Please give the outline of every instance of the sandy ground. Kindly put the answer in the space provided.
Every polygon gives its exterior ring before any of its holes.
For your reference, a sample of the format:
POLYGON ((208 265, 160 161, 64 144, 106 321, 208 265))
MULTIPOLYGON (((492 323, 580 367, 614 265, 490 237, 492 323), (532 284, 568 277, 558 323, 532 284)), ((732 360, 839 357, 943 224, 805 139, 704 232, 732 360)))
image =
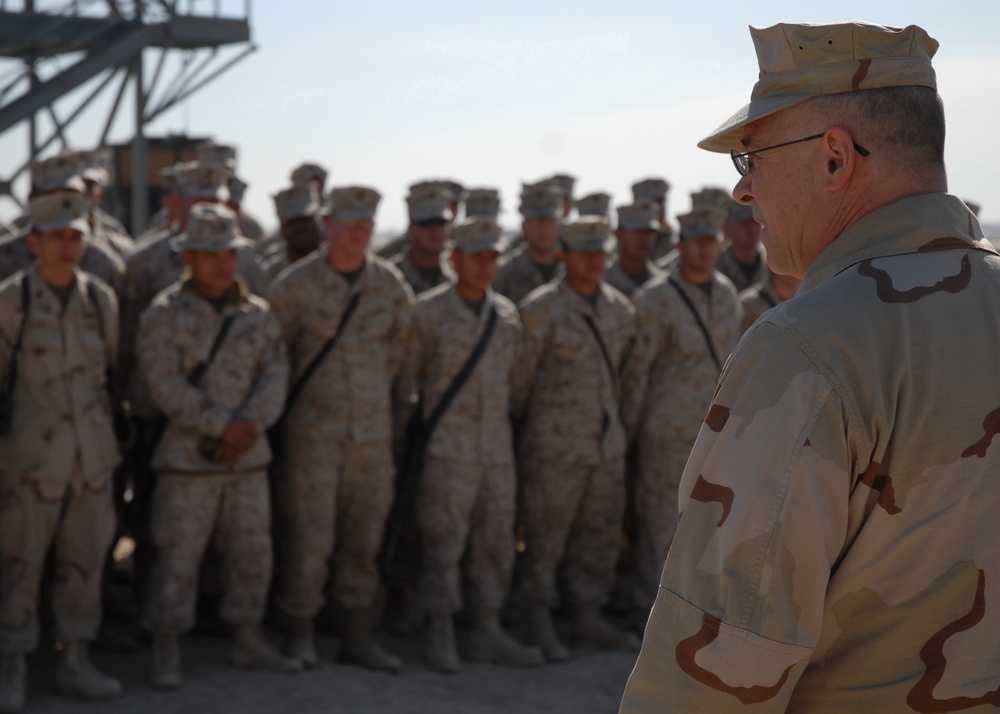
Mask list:
POLYGON ((382 640, 406 662, 400 675, 383 674, 336 662, 337 639, 319 636, 318 645, 322 661, 320 668, 292 676, 239 671, 228 666, 228 642, 221 637, 189 636, 183 642, 185 684, 179 691, 163 693, 150 690, 145 683, 150 654, 149 646, 130 654, 95 652, 93 659, 105 672, 121 678, 125 691, 119 700, 87 703, 60 697, 53 692, 55 654, 50 650, 29 657, 28 713, 62 714, 234 712, 250 714, 334 712, 341 714, 376 712, 392 714, 505 713, 552 712, 608 714, 615 712, 637 653, 574 651, 569 662, 528 669, 519 669, 468 663, 458 675, 442 675, 430 671, 421 664, 419 647, 413 639, 386 637, 382 640))

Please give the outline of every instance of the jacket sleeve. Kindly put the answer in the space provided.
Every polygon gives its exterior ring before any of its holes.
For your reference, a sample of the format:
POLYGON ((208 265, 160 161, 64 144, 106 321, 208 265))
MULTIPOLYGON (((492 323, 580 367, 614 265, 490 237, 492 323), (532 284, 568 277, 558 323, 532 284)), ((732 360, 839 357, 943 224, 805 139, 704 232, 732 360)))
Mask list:
POLYGON ((776 327, 770 331, 760 330, 734 355, 684 471, 679 492, 680 523, 663 571, 659 594, 648 622, 642 650, 626 689, 621 710, 626 713, 674 711, 742 712, 751 703, 755 712, 783 712, 819 640, 831 571, 850 539, 850 494, 857 470, 855 441, 842 398, 797 345, 776 327))

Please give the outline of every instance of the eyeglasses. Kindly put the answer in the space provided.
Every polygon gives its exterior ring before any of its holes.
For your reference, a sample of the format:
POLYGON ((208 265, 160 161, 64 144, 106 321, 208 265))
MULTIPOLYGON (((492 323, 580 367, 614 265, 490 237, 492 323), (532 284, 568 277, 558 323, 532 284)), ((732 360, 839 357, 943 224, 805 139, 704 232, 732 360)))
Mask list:
MULTIPOLYGON (((746 176, 753 165, 749 157, 758 154, 775 149, 820 138, 824 136, 825 132, 803 138, 743 153, 730 152, 731 158, 736 169, 741 176, 746 176)), ((870 152, 856 143, 852 142, 855 149, 861 156, 867 157, 870 152)))

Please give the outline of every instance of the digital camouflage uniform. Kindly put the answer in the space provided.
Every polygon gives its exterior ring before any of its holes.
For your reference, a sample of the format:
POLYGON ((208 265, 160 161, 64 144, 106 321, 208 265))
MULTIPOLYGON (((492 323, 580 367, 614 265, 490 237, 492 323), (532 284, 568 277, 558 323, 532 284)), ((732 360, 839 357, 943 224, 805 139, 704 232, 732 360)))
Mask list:
POLYGON ((615 258, 606 271, 603 277, 604 281, 618 290, 627 297, 631 299, 637 289, 663 274, 663 270, 655 265, 652 261, 646 261, 646 274, 642 278, 642 282, 637 283, 634 277, 630 275, 622 268, 620 258, 615 258))
POLYGON ((740 292, 739 297, 743 312, 741 331, 745 333, 759 317, 782 301, 775 292, 769 279, 764 282, 740 292))
POLYGON ((757 249, 758 260, 755 267, 749 276, 740 263, 733 257, 730 246, 723 250, 716 263, 715 269, 724 275, 731 281, 738 293, 768 280, 769 272, 766 260, 766 254, 762 246, 758 244, 757 249))
POLYGON ((106 379, 108 365, 114 360, 118 336, 117 301, 109 287, 80 270, 65 307, 34 266, 0 283, 0 383, 5 384, 17 333, 23 321, 22 281, 29 280, 30 299, 12 396, 12 431, 0 437, 0 654, 24 653, 35 649, 39 641, 39 587, 50 549, 53 572, 51 603, 55 638, 65 641, 94 640, 101 618, 100 582, 105 558, 114 529, 111 477, 120 457, 112 426, 106 379))
POLYGON ((504 255, 493 288, 497 292, 518 304, 535 289, 549 282, 554 282, 565 276, 565 269, 562 263, 555 263, 552 278, 548 282, 538 267, 529 257, 526 249, 527 245, 523 243, 520 248, 515 249, 504 255))
POLYGON ((753 702, 753 711, 896 712, 995 711, 1000 680, 1000 551, 990 537, 1000 504, 998 423, 1000 330, 1000 258, 963 202, 946 194, 923 194, 900 199, 859 219, 822 252, 808 270, 796 296, 776 307, 745 336, 729 363, 682 480, 680 504, 684 514, 666 564, 642 651, 625 695, 622 712, 694 711, 734 712, 753 702))
POLYGON ((567 596, 573 604, 600 605, 606 600, 613 583, 625 503, 625 431, 619 416, 618 372, 635 336, 634 310, 628 300, 615 289, 601 283, 596 307, 561 280, 536 291, 520 305, 524 331, 524 349, 515 401, 523 415, 518 447, 521 519, 526 531, 525 566, 518 585, 520 599, 527 603, 557 605, 556 573, 561 563, 567 596), (583 318, 589 316, 600 332, 615 374, 611 374, 593 333, 583 318))
POLYGON ((143 624, 155 633, 179 634, 194 626, 199 565, 211 540, 221 555, 224 589, 220 610, 221 619, 236 625, 261 622, 272 569, 269 495, 266 470, 272 458, 267 439, 262 437, 231 467, 204 456, 204 442, 216 441, 232 418, 257 419, 266 429, 281 415, 287 388, 288 365, 279 324, 263 300, 250 294, 237 282, 220 312, 186 280, 160 293, 142 317, 136 348, 139 369, 153 402, 169 420, 150 465, 158 476, 153 498, 151 532, 156 555, 143 624), (206 363, 223 322, 234 316, 225 338, 197 386, 190 384, 189 376, 199 364, 206 363))
MULTIPOLYGON (((635 549, 635 596, 638 607, 647 608, 652 605, 663 564, 677 524, 677 490, 681 474, 717 384, 720 370, 713 361, 703 334, 689 308, 665 276, 639 290, 634 297, 638 324, 637 340, 622 374, 622 417, 635 452, 637 470, 634 495, 636 536, 635 549)), ((740 337, 741 310, 736 292, 728 280, 715 272, 709 297, 704 290, 686 280, 677 269, 671 275, 697 310, 711 337, 720 365, 724 363, 740 337)))
POLYGON ((519 350, 521 326, 516 307, 507 299, 489 291, 478 316, 465 304, 454 285, 436 288, 417 299, 402 379, 407 393, 420 393, 424 418, 429 416, 479 341, 491 311, 497 309, 498 319, 484 354, 438 424, 428 446, 417 507, 423 553, 419 589, 425 612, 455 614, 463 604, 463 570, 470 609, 501 608, 507 596, 515 552, 514 529, 516 486, 510 416, 510 386, 519 350))
POLYGON ((445 283, 454 282, 456 278, 454 269, 443 253, 439 262, 439 272, 430 280, 429 271, 424 271, 418 268, 413 264, 409 250, 391 258, 392 264, 398 269, 410 286, 415 295, 419 295, 445 283))
MULTIPOLYGON (((174 250, 172 241, 183 238, 183 234, 171 229, 161 233, 154 239, 141 242, 127 261, 122 302, 122 346, 125 353, 121 368, 129 380, 128 387, 133 416, 143 419, 154 419, 157 415, 144 384, 131 364, 140 316, 158 294, 168 288, 180 278, 184 269, 182 252, 174 250)), ((241 246, 238 250, 240 276, 251 293, 261 295, 266 291, 267 281, 251 248, 241 246)))
POLYGON ((322 606, 329 561, 332 566, 334 599, 341 608, 371 608, 379 585, 376 560, 393 497, 391 387, 401 367, 412 314, 412 294, 399 272, 383 260, 370 255, 353 284, 330 266, 325 248, 290 266, 273 285, 268 297, 280 321, 289 352, 292 386, 335 331, 354 291, 362 294, 334 349, 322 361, 284 418, 284 457, 278 484, 279 554, 277 605, 293 618, 313 618, 322 606))

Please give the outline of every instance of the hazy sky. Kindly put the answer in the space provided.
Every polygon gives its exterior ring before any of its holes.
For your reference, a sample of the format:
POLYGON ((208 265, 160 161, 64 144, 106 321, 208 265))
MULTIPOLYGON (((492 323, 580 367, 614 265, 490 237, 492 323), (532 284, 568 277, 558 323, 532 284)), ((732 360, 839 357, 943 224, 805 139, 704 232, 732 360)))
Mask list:
MULTIPOLYGON (((983 222, 1000 224, 1000 174, 992 146, 981 146, 1000 115, 1000 4, 990 0, 809 3, 783 2, 544 1, 508 0, 504 2, 256 0, 251 9, 252 33, 259 50, 156 123, 149 133, 187 132, 237 144, 240 150, 239 172, 250 184, 245 205, 267 225, 276 224, 270 195, 286 186, 292 166, 309 159, 330 170, 330 186, 357 183, 373 186, 384 194, 377 218, 379 230, 404 228, 406 186, 427 177, 456 178, 468 187, 491 186, 502 190, 504 225, 516 226, 519 185, 559 171, 578 176, 576 196, 600 189, 611 193, 615 205, 630 201, 629 184, 640 178, 661 174, 673 184, 669 205, 672 215, 689 209, 689 193, 705 185, 732 186, 738 177, 727 156, 697 150, 696 142, 747 101, 758 70, 747 25, 766 26, 779 22, 833 22, 856 18, 893 25, 920 24, 942 45, 934 60, 948 120, 947 158, 951 192, 983 205, 983 222)), ((223 9, 242 9, 242 1, 222 0, 223 9)))

